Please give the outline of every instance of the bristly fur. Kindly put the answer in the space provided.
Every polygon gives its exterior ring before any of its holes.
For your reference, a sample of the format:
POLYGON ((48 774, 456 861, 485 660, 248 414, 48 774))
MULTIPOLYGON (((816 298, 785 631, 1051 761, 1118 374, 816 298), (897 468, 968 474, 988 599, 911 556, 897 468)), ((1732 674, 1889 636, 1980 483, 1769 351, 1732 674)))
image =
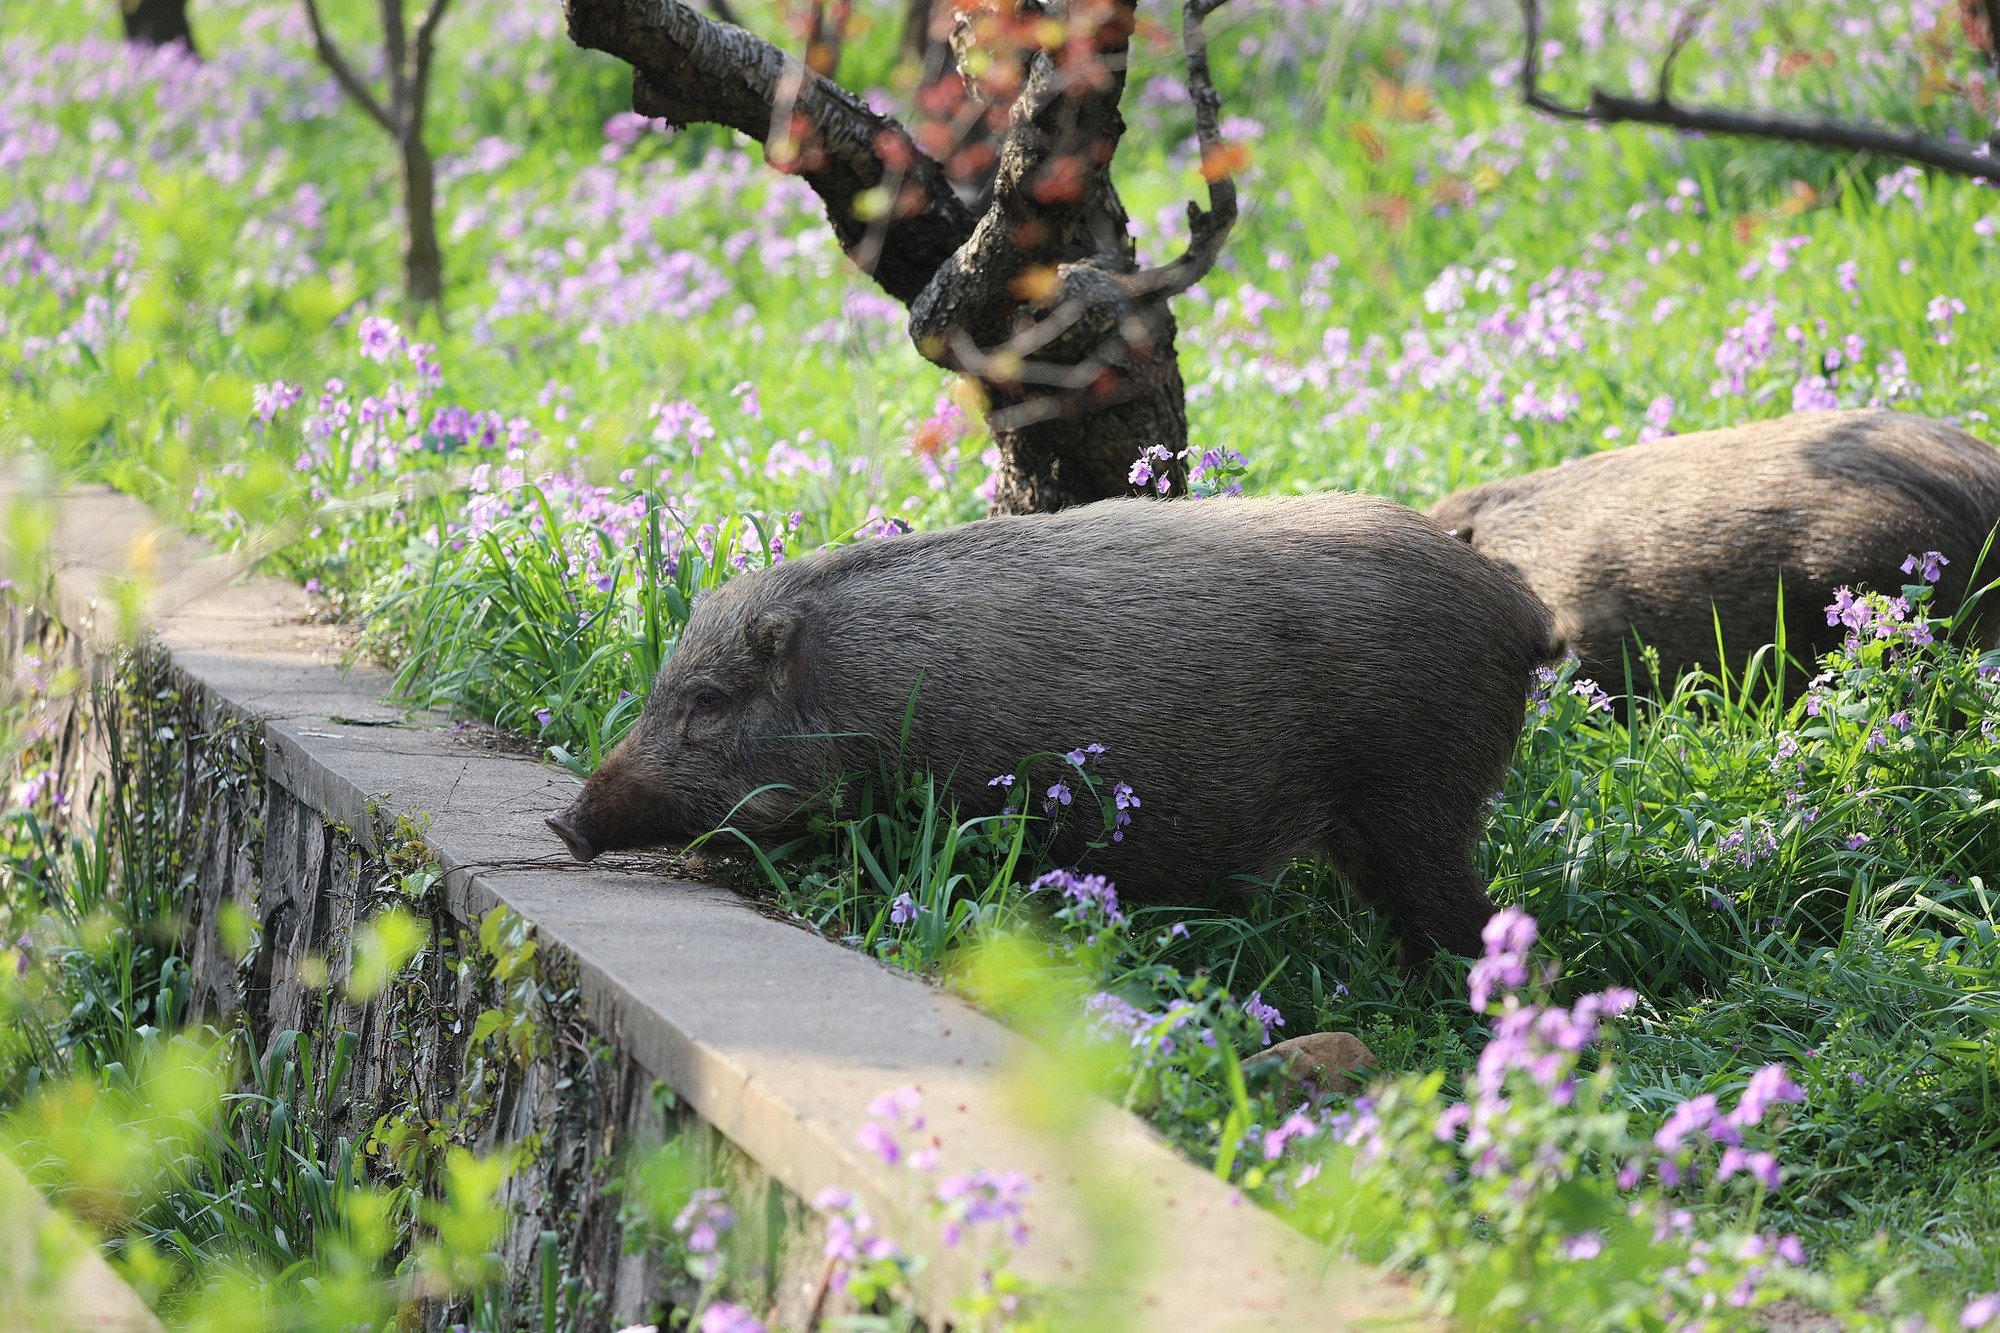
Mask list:
MULTIPOLYGON (((1950 559, 1933 604, 1949 613, 1958 606, 2000 512, 2000 451, 1943 422, 1887 411, 1805 413, 1730 429, 1676 437, 1601 453, 1528 475, 1490 482, 1449 496, 1431 509, 1431 517, 1482 552, 1519 573, 1555 612, 1560 630, 1581 658, 1581 671, 1614 691, 1623 689, 1628 648, 1637 684, 1645 683, 1628 629, 1657 651, 1666 685, 1696 663, 1717 666, 1716 621, 1733 670, 1776 636, 1781 578, 1787 653, 1805 665, 1841 640, 1845 626, 1827 626, 1825 610, 1836 588, 1866 586, 1892 594, 1914 578, 1900 569, 1906 557, 1935 549, 1950 559)), ((2000 622, 2000 597, 1983 604, 1977 633, 1988 636, 2000 622)), ((2000 576, 2000 563, 1989 557, 1978 585, 2000 576)))
MULTIPOLYGON (((1412 954, 1436 944, 1473 954, 1491 907, 1471 860, 1486 808, 1512 760, 1532 670, 1551 655, 1551 615, 1517 579, 1415 512, 1383 500, 1340 494, 1288 499, 1106 502, 1050 515, 1007 517, 827 551, 733 580, 701 601, 634 729, 562 818, 578 854, 695 836, 724 821, 761 837, 797 829, 801 803, 840 774, 875 771, 884 746, 893 757, 915 691, 904 764, 944 776, 965 813, 997 813, 1007 797, 987 784, 1031 753, 1105 744, 1093 771, 1134 786, 1144 805, 1124 842, 1090 853, 1087 868, 1111 876, 1128 902, 1190 901, 1232 873, 1269 879, 1297 854, 1323 853, 1397 923, 1412 954)), ((1038 808, 1052 768, 1025 797, 1038 808)))

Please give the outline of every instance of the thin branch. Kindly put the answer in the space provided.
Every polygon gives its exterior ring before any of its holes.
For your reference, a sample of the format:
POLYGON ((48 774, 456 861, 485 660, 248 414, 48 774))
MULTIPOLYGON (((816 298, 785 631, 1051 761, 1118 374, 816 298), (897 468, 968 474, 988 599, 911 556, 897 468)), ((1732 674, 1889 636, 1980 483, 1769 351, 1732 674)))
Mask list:
POLYGON ((303 0, 317 53, 342 88, 367 114, 392 135, 400 133, 397 121, 358 77, 334 44, 325 29, 315 0, 303 0))
POLYGON ((410 84, 407 46, 408 38, 403 16, 403 0, 379 0, 386 65, 391 89, 390 108, 407 128, 410 100, 410 84))
POLYGON ((1663 105, 1670 103, 1673 73, 1684 50, 1692 40, 1712 6, 1713 0, 1698 0, 1682 12, 1659 70, 1657 84, 1656 101, 1663 105))
POLYGON ((1996 76, 2000 76, 2000 0, 1982 0, 1982 6, 1987 28, 1987 41, 1983 52, 1987 58, 1988 63, 1996 76))
POLYGON ((434 62, 436 33, 452 0, 433 0, 420 20, 415 35, 413 68, 410 79, 410 107, 407 120, 412 133, 421 134, 427 106, 429 80, 434 62))
POLYGON ((1920 133, 1828 120, 1805 120, 1782 115, 1685 106, 1666 101, 1629 97, 1594 88, 1585 107, 1566 106, 1547 97, 1538 88, 1539 15, 1536 0, 1521 0, 1527 43, 1522 72, 1523 100, 1527 105, 1559 118, 1604 124, 1625 123, 1651 124, 1685 131, 1809 145, 1848 151, 1866 151, 1925 165, 1949 173, 2000 182, 2000 156, 1985 156, 1920 133))
POLYGON ((852 10, 852 0, 813 0, 811 26, 805 58, 808 65, 816 72, 829 79, 835 78, 843 51, 852 10))
POLYGON ((1125 284, 1133 294, 1163 298, 1183 293, 1212 271, 1238 215, 1237 192, 1229 158, 1230 150, 1222 141, 1219 126, 1221 100, 1211 76, 1203 20, 1228 0, 1187 0, 1183 17, 1183 37, 1188 69, 1188 89, 1194 108, 1202 172, 1208 183, 1210 206, 1206 211, 1192 200, 1186 205, 1191 237, 1183 255, 1168 264, 1132 275, 1125 284))
POLYGON ((1540 16, 1538 0, 1520 0, 1525 36, 1525 45, 1521 78, 1524 104, 1548 114, 1563 119, 1584 120, 1589 118, 1586 112, 1559 104, 1541 94, 1538 85, 1541 41, 1540 36, 1540 16))

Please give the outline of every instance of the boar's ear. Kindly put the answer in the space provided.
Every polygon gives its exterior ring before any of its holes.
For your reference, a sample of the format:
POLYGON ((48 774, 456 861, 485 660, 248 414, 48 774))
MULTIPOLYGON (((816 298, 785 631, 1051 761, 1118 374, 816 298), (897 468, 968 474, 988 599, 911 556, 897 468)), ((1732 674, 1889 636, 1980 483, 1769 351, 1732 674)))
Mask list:
POLYGON ((1455 527, 1447 529, 1447 535, 1456 538, 1464 543, 1471 544, 1473 540, 1473 526, 1467 522, 1455 527))
POLYGON ((751 619, 745 629, 746 643, 753 654, 773 665, 781 666, 789 657, 796 642, 800 619, 796 612, 788 609, 771 608, 761 612, 751 619))

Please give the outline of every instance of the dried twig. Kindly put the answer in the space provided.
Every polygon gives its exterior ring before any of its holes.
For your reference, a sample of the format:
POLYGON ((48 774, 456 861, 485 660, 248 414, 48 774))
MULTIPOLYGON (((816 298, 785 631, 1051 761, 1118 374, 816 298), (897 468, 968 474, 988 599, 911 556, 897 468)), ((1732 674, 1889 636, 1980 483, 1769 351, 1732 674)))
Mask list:
MULTIPOLYGON (((1539 85, 1540 18, 1538 0, 1521 0, 1526 42, 1521 78, 1524 103, 1554 117, 1605 124, 1620 123, 1652 124, 1684 131, 1804 144, 1847 151, 1867 151, 1920 164, 1954 174, 2000 182, 2000 155, 1987 156, 1920 133, 1831 120, 1806 120, 1782 115, 1680 105, 1660 96, 1648 100, 1592 89, 1584 106, 1563 105, 1541 92, 1539 85)), ((1664 94, 1672 71, 1663 68, 1660 89, 1664 94)))
POLYGON ((304 0, 304 5, 318 55, 346 94, 372 119, 393 135, 399 132, 398 120, 358 76, 327 33, 315 0, 304 0))
POLYGON ((1183 37, 1188 69, 1188 88, 1194 109, 1203 176, 1208 181, 1210 206, 1206 211, 1191 200, 1186 207, 1191 232, 1188 247, 1180 257, 1165 265, 1133 274, 1127 285, 1135 294, 1162 297, 1177 295, 1201 280, 1214 267, 1238 214, 1237 195, 1230 156, 1233 150, 1222 142, 1219 125, 1221 100, 1211 77, 1203 20, 1228 0, 1187 0, 1183 16, 1183 37))

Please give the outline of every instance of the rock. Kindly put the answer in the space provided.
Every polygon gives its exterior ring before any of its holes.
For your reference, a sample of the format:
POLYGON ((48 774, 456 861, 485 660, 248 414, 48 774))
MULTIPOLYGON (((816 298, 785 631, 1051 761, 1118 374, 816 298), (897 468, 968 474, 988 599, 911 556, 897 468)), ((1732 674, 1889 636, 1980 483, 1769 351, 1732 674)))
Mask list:
POLYGON ((1291 1038, 1270 1047, 1253 1059, 1253 1064, 1277 1063, 1279 1085, 1300 1095, 1352 1095, 1363 1088, 1366 1075, 1376 1069, 1380 1062, 1366 1044, 1353 1034, 1342 1032, 1318 1032, 1291 1038), (1349 1071, 1364 1071, 1360 1079, 1349 1071))

